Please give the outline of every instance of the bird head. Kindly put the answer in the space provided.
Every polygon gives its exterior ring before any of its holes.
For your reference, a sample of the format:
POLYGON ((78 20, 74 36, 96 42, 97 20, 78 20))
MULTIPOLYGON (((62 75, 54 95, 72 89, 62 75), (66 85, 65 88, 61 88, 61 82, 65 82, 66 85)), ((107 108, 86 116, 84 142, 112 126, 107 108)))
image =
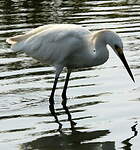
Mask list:
POLYGON ((125 67, 132 80, 135 82, 133 75, 127 62, 123 52, 123 43, 121 39, 116 33, 112 32, 111 31, 112 36, 110 36, 111 38, 108 42, 108 43, 118 56, 121 60, 125 67))

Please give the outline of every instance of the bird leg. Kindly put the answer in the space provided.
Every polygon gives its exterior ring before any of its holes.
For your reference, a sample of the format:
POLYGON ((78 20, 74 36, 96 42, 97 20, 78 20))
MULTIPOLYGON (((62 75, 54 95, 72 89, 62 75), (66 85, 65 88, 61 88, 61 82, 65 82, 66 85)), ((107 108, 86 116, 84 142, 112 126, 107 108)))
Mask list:
POLYGON ((68 70, 65 82, 62 94, 62 99, 63 99, 62 101, 62 105, 65 111, 68 116, 68 120, 70 121, 72 131, 74 128, 74 127, 76 124, 72 119, 71 115, 67 106, 66 107, 67 102, 67 98, 66 93, 68 85, 69 78, 71 73, 71 70, 68 69, 68 70))
POLYGON ((66 94, 69 80, 71 72, 72 71, 68 70, 65 82, 62 94, 62 98, 63 100, 67 100, 67 98, 66 94))
POLYGON ((49 108, 51 113, 54 117, 55 118, 55 122, 59 124, 58 132, 59 131, 60 131, 62 127, 62 125, 59 121, 56 113, 54 107, 54 95, 57 83, 59 77, 55 77, 55 79, 52 90, 51 95, 49 99, 49 104, 50 102, 49 108))

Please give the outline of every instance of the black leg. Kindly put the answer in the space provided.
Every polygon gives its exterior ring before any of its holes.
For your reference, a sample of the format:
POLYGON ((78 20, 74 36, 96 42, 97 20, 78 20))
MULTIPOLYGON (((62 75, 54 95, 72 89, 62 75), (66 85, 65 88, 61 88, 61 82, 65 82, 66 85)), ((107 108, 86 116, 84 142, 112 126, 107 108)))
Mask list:
POLYGON ((73 130, 75 125, 77 124, 73 121, 70 113, 67 106, 66 107, 67 102, 67 98, 66 93, 68 85, 69 78, 71 73, 71 70, 68 70, 65 82, 62 94, 62 99, 63 99, 62 101, 62 105, 65 111, 68 116, 68 120, 70 121, 71 125, 71 129, 73 130))
POLYGON ((49 104, 50 102, 49 108, 51 113, 54 117, 55 118, 55 122, 59 124, 58 132, 59 131, 60 131, 62 127, 62 125, 59 121, 56 113, 54 107, 54 95, 57 83, 58 79, 58 77, 55 77, 55 79, 53 87, 50 98, 49 99, 49 104))
POLYGON ((69 79, 71 72, 72 71, 68 70, 65 82, 62 94, 62 98, 63 100, 67 100, 66 92, 67 90, 69 79))

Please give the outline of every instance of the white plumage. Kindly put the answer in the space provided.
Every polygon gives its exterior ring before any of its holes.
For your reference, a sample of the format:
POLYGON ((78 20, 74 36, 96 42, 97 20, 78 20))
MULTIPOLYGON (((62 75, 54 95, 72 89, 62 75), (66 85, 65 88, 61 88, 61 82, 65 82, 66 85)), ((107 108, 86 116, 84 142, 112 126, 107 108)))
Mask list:
POLYGON ((16 36, 8 39, 7 40, 8 43, 12 44, 12 45, 11 49, 15 51, 22 51, 36 59, 44 63, 47 63, 52 65, 65 64, 65 66, 67 62, 67 58, 74 54, 78 56, 86 50, 86 52, 88 52, 86 49, 88 45, 85 37, 90 35, 90 33, 87 29, 83 29, 82 27, 74 25, 70 25, 62 24, 64 25, 58 24, 54 24, 56 25, 47 25, 39 27, 23 35, 16 36), (82 48, 85 47, 84 49, 82 48))
MULTIPOLYGON (((89 30, 78 25, 68 24, 55 24, 51 25, 47 25, 39 27, 31 31, 24 34, 25 35, 20 35, 10 38, 6 39, 9 44, 12 44, 11 49, 17 52, 18 51, 22 51, 29 55, 30 56, 44 63, 45 63, 56 66, 60 65, 64 67, 70 67, 74 68, 78 67, 89 67, 94 66, 100 64, 100 62, 97 63, 96 58, 95 51, 94 53, 95 47, 94 43, 97 36, 92 34, 89 30)), ((107 51, 101 51, 103 56, 105 52, 106 59, 105 60, 101 60, 102 62, 108 59, 107 52, 107 51)), ((110 32, 112 31, 105 30, 103 31, 110 32)), ((99 56, 98 59, 99 61, 99 56)))
POLYGON ((46 63, 52 65, 56 67, 56 74, 54 83, 53 87, 49 101, 50 101, 50 110, 52 114, 55 118, 57 123, 59 123, 59 128, 61 128, 61 124, 59 122, 54 110, 54 95, 59 75, 65 66, 68 70, 66 80, 62 94, 63 102, 62 102, 64 109, 65 109, 72 127, 76 124, 72 121, 71 116, 66 106, 66 92, 71 71, 75 68, 90 67, 100 65, 106 62, 109 56, 108 50, 106 46, 109 45, 115 52, 123 62, 127 70, 133 81, 134 81, 133 76, 124 56, 123 51, 123 44, 121 39, 116 33, 109 30, 102 30, 95 33, 90 32, 88 29, 78 25, 70 24, 51 24, 49 25, 45 25, 32 30, 24 34, 9 38, 7 40, 8 43, 11 44, 11 49, 15 51, 22 51, 41 62, 46 63))

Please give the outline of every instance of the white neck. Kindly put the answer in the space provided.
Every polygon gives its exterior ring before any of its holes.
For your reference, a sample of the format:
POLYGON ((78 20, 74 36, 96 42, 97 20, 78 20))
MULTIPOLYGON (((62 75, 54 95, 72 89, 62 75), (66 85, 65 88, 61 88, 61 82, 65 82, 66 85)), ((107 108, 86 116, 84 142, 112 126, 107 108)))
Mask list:
POLYGON ((95 44, 96 53, 92 56, 93 58, 93 62, 92 60, 93 66, 95 66, 103 64, 108 60, 109 56, 109 52, 106 46, 107 46, 107 39, 106 34, 102 33, 103 34, 99 34, 101 35, 97 37, 97 35, 95 35, 95 39, 93 39, 95 44))

